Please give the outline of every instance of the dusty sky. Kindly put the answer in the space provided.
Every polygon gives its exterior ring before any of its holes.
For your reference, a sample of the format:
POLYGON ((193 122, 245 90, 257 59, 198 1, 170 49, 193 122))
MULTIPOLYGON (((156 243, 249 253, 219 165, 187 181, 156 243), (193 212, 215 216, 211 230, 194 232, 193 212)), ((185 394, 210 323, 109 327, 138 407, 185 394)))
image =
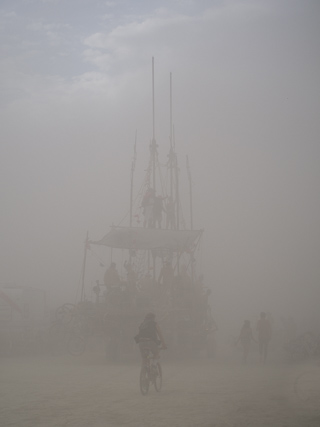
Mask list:
MULTIPOLYGON (((214 288, 213 304, 220 319, 253 317, 262 310, 284 315, 315 316, 319 310, 320 282, 319 112, 320 108, 320 2, 307 0, 240 0, 236 1, 194 0, 149 1, 51 0, 1 0, 0 7, 1 54, 0 144, 1 202, 0 281, 38 286, 50 290, 53 300, 73 301, 79 281, 85 235, 88 229, 90 238, 99 240, 128 210, 130 170, 135 132, 138 136, 137 186, 145 168, 152 128, 151 57, 155 58, 156 137, 160 156, 165 158, 169 144, 169 73, 173 75, 173 114, 177 152, 180 157, 181 177, 185 179, 185 155, 189 156, 193 178, 195 227, 205 229, 202 264, 207 284, 214 288)), ((97 278, 102 279, 102 270, 97 266, 97 278)))

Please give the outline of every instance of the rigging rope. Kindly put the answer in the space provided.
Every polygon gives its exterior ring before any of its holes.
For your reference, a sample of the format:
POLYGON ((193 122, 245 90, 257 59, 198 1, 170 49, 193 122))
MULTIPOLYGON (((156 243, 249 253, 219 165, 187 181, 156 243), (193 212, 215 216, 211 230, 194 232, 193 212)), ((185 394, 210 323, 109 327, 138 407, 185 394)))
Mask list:
POLYGON ((90 246, 89 251, 89 253, 95 258, 99 261, 101 267, 105 267, 105 264, 103 260, 102 262, 102 260, 91 248, 90 246))

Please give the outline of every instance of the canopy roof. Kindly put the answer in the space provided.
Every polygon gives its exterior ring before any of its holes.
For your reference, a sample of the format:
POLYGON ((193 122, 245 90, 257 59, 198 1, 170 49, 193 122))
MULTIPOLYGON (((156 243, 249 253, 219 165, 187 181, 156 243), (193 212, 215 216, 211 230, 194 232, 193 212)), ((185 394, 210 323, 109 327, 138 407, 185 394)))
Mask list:
POLYGON ((172 230, 156 229, 137 227, 115 227, 99 241, 90 241, 91 244, 102 245, 113 248, 129 249, 134 250, 168 249, 169 250, 183 252, 190 250, 190 249, 198 237, 202 234, 202 230, 172 230))

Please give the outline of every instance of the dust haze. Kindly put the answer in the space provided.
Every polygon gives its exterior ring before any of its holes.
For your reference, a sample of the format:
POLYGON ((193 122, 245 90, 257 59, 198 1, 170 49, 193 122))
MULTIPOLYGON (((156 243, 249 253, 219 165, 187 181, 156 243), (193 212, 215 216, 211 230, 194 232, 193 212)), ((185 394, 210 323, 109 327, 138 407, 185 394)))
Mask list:
MULTIPOLYGON (((1 386, 0 425, 20 426, 123 426, 315 426, 319 424, 320 282, 319 112, 320 108, 319 2, 310 0, 146 1, 4 0, 0 6, 1 55, 0 144, 1 183, 0 304, 1 386), (137 264, 139 256, 126 248, 118 250, 92 243, 99 241, 117 225, 136 227, 147 232, 151 243, 156 222, 147 224, 143 200, 150 183, 154 186, 152 171, 147 182, 153 136, 163 177, 157 179, 157 192, 162 188, 163 203, 167 203, 171 192, 177 200, 176 187, 179 182, 180 230, 203 230, 193 261, 191 243, 182 257, 163 252, 143 261, 153 279, 153 288, 141 303, 139 315, 124 323, 132 306, 106 312, 106 269, 115 261, 123 292, 130 281, 129 263, 137 264), (155 311, 169 349, 160 353, 164 379, 160 394, 151 387, 146 397, 139 391, 140 352, 133 339, 147 311, 155 311), (259 350, 259 319, 263 311, 272 330, 265 364, 259 350), (191 285, 184 303, 172 290, 186 266, 191 285), (174 267, 173 279, 166 289, 161 270, 168 260, 174 267), (244 320, 249 320, 252 331, 248 349, 241 337, 244 320), (177 162, 170 191, 169 149, 174 149, 177 162), (84 324, 77 307, 84 302, 92 309, 84 324), (130 224, 130 190, 132 185, 134 204, 130 224)), ((135 285, 141 294, 142 284, 136 276, 135 285)), ((160 232, 167 228, 165 211, 160 232)), ((169 226, 173 235, 178 226, 169 226)))

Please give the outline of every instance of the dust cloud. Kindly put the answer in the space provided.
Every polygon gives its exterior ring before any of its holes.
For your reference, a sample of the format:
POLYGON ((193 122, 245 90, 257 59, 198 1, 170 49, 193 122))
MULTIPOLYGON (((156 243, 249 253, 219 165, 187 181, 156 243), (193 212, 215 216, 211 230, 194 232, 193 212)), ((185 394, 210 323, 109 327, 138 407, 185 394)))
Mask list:
POLYGON ((144 2, 75 1, 42 0, 2 2, 0 9, 1 52, 0 149, 1 238, 0 247, 0 424, 4 426, 227 426, 318 426, 320 422, 320 313, 320 277, 319 118, 319 24, 320 7, 318 1, 276 0, 144 2), (146 397, 141 395, 139 381, 142 356, 134 339, 147 312, 154 312, 167 348, 160 356, 163 373, 162 392, 156 392, 152 384, 146 397))

